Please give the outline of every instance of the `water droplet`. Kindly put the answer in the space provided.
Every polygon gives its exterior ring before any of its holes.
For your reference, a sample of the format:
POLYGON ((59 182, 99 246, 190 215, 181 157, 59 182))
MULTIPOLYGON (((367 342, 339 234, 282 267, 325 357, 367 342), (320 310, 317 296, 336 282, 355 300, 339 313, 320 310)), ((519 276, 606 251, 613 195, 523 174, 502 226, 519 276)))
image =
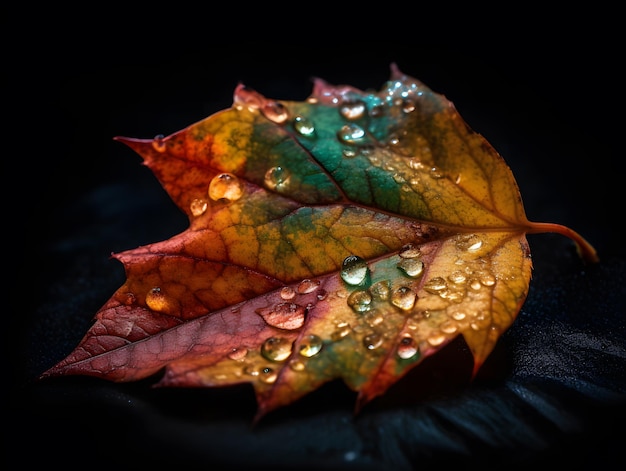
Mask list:
POLYGON ((399 358, 404 359, 409 359, 413 357, 417 354, 419 350, 413 338, 409 337, 403 337, 400 341, 398 346, 396 352, 399 358))
POLYGON ((370 309, 370 305, 372 301, 372 297, 369 291, 363 290, 356 290, 350 294, 347 300, 348 305, 356 312, 364 312, 370 309))
POLYGON ((280 124, 285 123, 289 116, 289 113, 286 107, 281 103, 277 101, 266 101, 262 108, 263 115, 271 121, 275 123, 280 124))
POLYGON ((492 286, 495 284, 496 280, 495 276, 493 274, 489 273, 481 273, 480 276, 480 281, 482 285, 487 286, 492 286))
POLYGON ((298 359, 295 358, 290 360, 288 364, 290 368, 294 371, 303 371, 305 368, 305 363, 302 361, 298 359))
POLYGON ((306 308, 297 304, 289 302, 283 302, 272 307, 256 309, 256 311, 265 321, 268 325, 286 330, 292 330, 299 329, 304 323, 306 312, 306 308))
POLYGON ((402 107, 402 111, 407 114, 410 113, 414 111, 416 107, 415 103, 411 100, 406 99, 408 100, 403 100, 401 105, 402 107))
POLYGON ((453 272, 448 276, 448 280, 455 284, 461 284, 465 282, 467 278, 465 274, 462 271, 458 270, 453 272))
POLYGON ((313 136, 315 132, 315 128, 312 122, 306 118, 300 116, 296 116, 293 123, 294 128, 301 136, 309 137, 313 136))
POLYGON ((445 320, 439 327, 443 333, 448 334, 452 334, 456 332, 458 328, 456 324, 456 323, 453 322, 449 320, 445 320))
POLYGON ((350 144, 355 144, 363 140, 366 135, 365 130, 361 127, 353 123, 351 123, 343 126, 339 131, 337 135, 340 141, 350 144))
POLYGON ((394 290, 391 294, 391 303, 395 306, 401 309, 406 310, 411 310, 416 302, 417 296, 415 292, 411 288, 404 286, 400 286, 394 290))
POLYGON ((365 282, 369 273, 369 269, 365 260, 358 256, 354 255, 350 255, 343 260, 341 272, 341 277, 347 284, 355 286, 359 285, 365 282))
POLYGON ((287 188, 290 180, 291 175, 287 170, 280 166, 276 166, 269 169, 266 173, 264 177, 264 182, 267 188, 271 190, 281 191, 287 188))
POLYGON ((383 314, 378 309, 374 309, 364 313, 363 317, 365 321, 370 327, 374 327, 381 324, 384 320, 383 314))
POLYGON ((327 296, 327 291, 324 289, 319 289, 319 290, 316 295, 317 299, 321 301, 322 300, 324 300, 327 296))
POLYGON ((321 281, 317 280, 303 279, 299 284, 297 288, 297 292, 300 294, 307 294, 312 292, 316 290, 319 286, 321 281))
POLYGON ((162 153, 165 152, 166 148, 166 144, 164 141, 164 136, 163 134, 159 134, 154 137, 154 138, 152 142, 152 145, 155 151, 162 153))
POLYGON ((466 315, 464 312, 453 312, 451 316, 454 319, 458 321, 465 319, 466 315))
POLYGON ((232 360, 238 361, 242 361, 247 355, 248 351, 246 348, 234 348, 228 353, 228 357, 232 360))
POLYGON ((438 179, 443 178, 444 174, 438 167, 434 166, 430 168, 429 174, 431 178, 438 179))
POLYGON ((353 120, 357 120, 361 118, 365 114, 366 110, 366 104, 361 100, 352 100, 348 101, 344 101, 339 108, 339 112, 344 119, 353 120))
POLYGON ((434 277, 424 284, 423 289, 432 294, 440 294, 441 291, 447 289, 447 283, 445 279, 441 277, 434 277))
POLYGON ((208 194, 211 199, 216 201, 223 198, 232 201, 238 200, 243 194, 243 186, 239 179, 234 174, 228 173, 222 173, 215 176, 211 181, 209 187, 208 194))
POLYGON ((466 234, 458 236, 458 237, 455 243, 456 247, 460 250, 463 250, 471 252, 476 252, 481 248, 482 244, 482 240, 475 234, 466 234))
POLYGON ((323 343, 322 339, 318 336, 314 334, 310 334, 305 336, 300 343, 298 351, 301 356, 309 358, 319 353, 323 347, 323 343))
POLYGON ((405 244, 400 250, 398 255, 402 258, 416 258, 421 256, 422 255, 421 251, 419 247, 412 244, 405 244))
POLYGON ((444 334, 439 332, 439 333, 435 332, 428 336, 427 341, 433 347, 441 345, 447 338, 444 334))
POLYGON ((169 310, 171 306, 171 303, 159 287, 154 287, 147 293, 145 301, 147 306, 151 309, 155 311, 161 312, 165 312, 169 310))
POLYGON ((390 280, 382 280, 373 284, 369 289, 369 291, 373 298, 379 300, 386 300, 389 298, 390 288, 390 280))
POLYGON ((331 334, 331 338, 333 341, 337 341, 342 339, 349 335, 350 334, 352 330, 350 326, 346 323, 342 322, 337 324, 336 330, 331 334))
POLYGON ((401 270, 408 276, 414 278, 420 276, 423 272, 424 268, 424 264, 422 260, 415 258, 403 258, 396 266, 401 270))
POLYGON ((363 337, 363 345, 369 350, 373 350, 380 347, 383 343, 383 337, 379 332, 374 332, 363 337))
POLYGON ((197 216, 196 217, 201 215, 206 211, 208 206, 208 202, 205 199, 201 198, 197 198, 192 200, 190 204, 190 210, 192 214, 192 215, 197 216))
POLYGON ((255 365, 246 365, 243 369, 243 373, 252 376, 259 376, 260 373, 260 369, 255 365))
POLYGON ((261 349, 261 353, 263 357, 270 361, 281 362, 286 360, 292 354, 292 341, 283 337, 270 337, 263 342, 261 349))
POLYGON ((344 158, 350 159, 355 157, 359 154, 358 153, 355 149, 347 148, 345 149, 343 149, 342 154, 344 158))
POLYGON ((259 372, 258 376, 260 381, 267 384, 273 384, 277 379, 277 372, 273 369, 269 367, 263 367, 259 372))
POLYGON ((294 288, 290 286, 286 286, 281 289, 280 293, 280 297, 284 300, 290 300, 294 298, 296 294, 294 288))

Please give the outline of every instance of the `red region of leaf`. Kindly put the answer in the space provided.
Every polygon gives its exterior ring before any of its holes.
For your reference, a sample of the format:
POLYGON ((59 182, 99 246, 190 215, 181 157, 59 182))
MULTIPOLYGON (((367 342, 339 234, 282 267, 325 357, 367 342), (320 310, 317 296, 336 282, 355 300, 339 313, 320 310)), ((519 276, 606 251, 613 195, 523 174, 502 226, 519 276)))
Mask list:
POLYGON ((383 393, 409 371, 461 334, 473 355, 476 373, 517 315, 528 293, 532 267, 527 233, 556 232, 573 239, 585 261, 598 261, 594 248, 577 233, 559 224, 528 222, 513 173, 492 146, 465 123, 451 102, 392 65, 390 79, 376 94, 347 86, 334 86, 316 78, 311 96, 304 102, 270 100, 240 84, 235 90, 233 106, 166 137, 151 139, 115 138, 137 152, 181 210, 189 216, 189 229, 165 241, 114 254, 125 267, 126 281, 96 314, 95 321, 75 350, 41 376, 90 375, 118 382, 138 380, 159 373, 158 386, 207 387, 252 383, 258 402, 257 419, 308 394, 330 380, 341 379, 358 394, 357 409, 383 393))

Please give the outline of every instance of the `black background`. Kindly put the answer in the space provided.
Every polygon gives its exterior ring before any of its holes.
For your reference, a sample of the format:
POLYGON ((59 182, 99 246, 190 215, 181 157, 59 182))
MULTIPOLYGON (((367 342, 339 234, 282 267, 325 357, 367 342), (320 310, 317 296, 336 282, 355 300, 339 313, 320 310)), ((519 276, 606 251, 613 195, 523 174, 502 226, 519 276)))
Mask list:
MULTIPOLYGON (((44 11, 39 7, 31 11, 5 10, 3 34, 8 130, 4 159, 6 292, 5 366, 9 380, 4 444, 7 463, 59 465, 66 469, 127 469, 155 465, 195 469, 312 469, 405 470, 445 464, 522 467, 549 462, 576 469, 624 463, 626 364, 624 311, 626 252, 621 234, 624 200, 622 59, 610 12, 555 19, 526 18, 519 30, 485 21, 464 32, 438 18, 439 30, 412 42, 376 26, 379 21, 336 18, 331 22, 344 34, 320 44, 325 25, 310 29, 274 18, 243 25, 235 12, 229 17, 204 16, 193 10, 128 16, 126 11, 44 11), (535 266, 528 299, 511 329, 504 335, 475 382, 467 383, 471 362, 464 344, 458 341, 420 367, 354 417, 355 394, 334 382, 252 427, 255 405, 252 390, 245 386, 214 390, 150 389, 150 381, 118 385, 79 376, 39 382, 37 376, 70 353, 88 329, 92 316, 124 281, 122 267, 109 254, 166 239, 184 230, 187 222, 136 153, 111 139, 116 136, 147 138, 172 133, 231 105, 233 92, 239 81, 270 98, 303 100, 311 93, 313 76, 363 89, 380 89, 389 76, 391 62, 452 101, 464 119, 502 154, 516 176, 529 220, 563 223, 580 233, 596 247, 602 262, 596 266, 584 266, 569 239, 553 234, 528 236, 535 266), (230 42, 245 31, 259 37, 280 38, 280 42, 230 42), (395 42, 345 41, 374 36, 395 42)), ((419 30, 420 21, 397 12, 399 23, 419 30)))

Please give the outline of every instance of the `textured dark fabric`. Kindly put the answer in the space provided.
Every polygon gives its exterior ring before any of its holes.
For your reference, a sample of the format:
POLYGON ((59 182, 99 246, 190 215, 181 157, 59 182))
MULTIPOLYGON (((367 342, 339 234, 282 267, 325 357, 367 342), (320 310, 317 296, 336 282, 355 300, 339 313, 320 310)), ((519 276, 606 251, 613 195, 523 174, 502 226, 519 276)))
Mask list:
POLYGON ((517 470, 548 463, 566 469, 615 469, 624 464, 626 385, 626 259, 619 217, 624 202, 621 125, 611 116, 623 94, 616 67, 571 44, 556 51, 545 46, 509 48, 506 55, 494 47, 431 47, 385 44, 346 44, 304 52, 297 47, 245 44, 164 49, 162 42, 112 43, 85 56, 71 42, 41 43, 37 59, 21 70, 41 79, 24 106, 20 129, 31 137, 14 157, 20 165, 20 180, 29 184, 14 191, 8 203, 20 205, 18 225, 25 230, 7 248, 9 260, 18 268, 14 288, 4 295, 10 298, 10 340, 5 362, 11 370, 3 455, 23 468, 40 463, 61 469, 224 469, 403 471, 453 465, 517 470), (355 395, 339 382, 330 383, 290 407, 274 412, 252 428, 255 405, 252 389, 246 386, 211 390, 153 389, 149 380, 122 385, 81 376, 38 382, 36 377, 71 352, 87 330, 94 314, 124 281, 123 268, 108 255, 167 238, 185 229, 186 221, 136 154, 111 139, 117 135, 143 138, 172 133, 230 105, 239 80, 269 97, 302 100, 311 93, 311 77, 378 90, 388 77, 391 62, 453 101, 468 124, 494 144, 515 173, 529 219, 562 223, 584 235, 598 250, 602 263, 585 267, 568 238, 550 234, 529 236, 534 266, 529 296, 516 320, 473 382, 468 381, 471 359, 464 342, 458 341, 427 361, 357 415, 353 414, 355 395))

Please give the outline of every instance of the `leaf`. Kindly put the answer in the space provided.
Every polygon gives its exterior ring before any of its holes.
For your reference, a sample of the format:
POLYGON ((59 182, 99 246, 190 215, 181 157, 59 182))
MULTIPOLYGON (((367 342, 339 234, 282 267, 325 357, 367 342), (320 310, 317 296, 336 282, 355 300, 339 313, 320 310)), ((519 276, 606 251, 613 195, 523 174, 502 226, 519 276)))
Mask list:
POLYGON ((503 159, 483 137, 471 130, 448 100, 392 65, 390 79, 377 94, 315 80, 311 97, 303 102, 271 100, 239 84, 235 90, 233 106, 173 134, 152 139, 114 138, 137 152, 190 222, 188 229, 170 239, 112 255, 125 266, 126 281, 97 313, 93 324, 75 350, 41 376, 89 375, 120 382, 137 380, 161 373, 156 386, 212 387, 251 382, 258 401, 257 419, 339 378, 358 394, 356 410, 381 394, 422 361, 461 335, 473 354, 475 375, 501 336, 512 324, 528 294, 532 265, 526 234, 556 232, 573 239, 585 261, 597 262, 595 249, 577 233, 559 224, 530 222, 526 217, 516 181, 503 159))

